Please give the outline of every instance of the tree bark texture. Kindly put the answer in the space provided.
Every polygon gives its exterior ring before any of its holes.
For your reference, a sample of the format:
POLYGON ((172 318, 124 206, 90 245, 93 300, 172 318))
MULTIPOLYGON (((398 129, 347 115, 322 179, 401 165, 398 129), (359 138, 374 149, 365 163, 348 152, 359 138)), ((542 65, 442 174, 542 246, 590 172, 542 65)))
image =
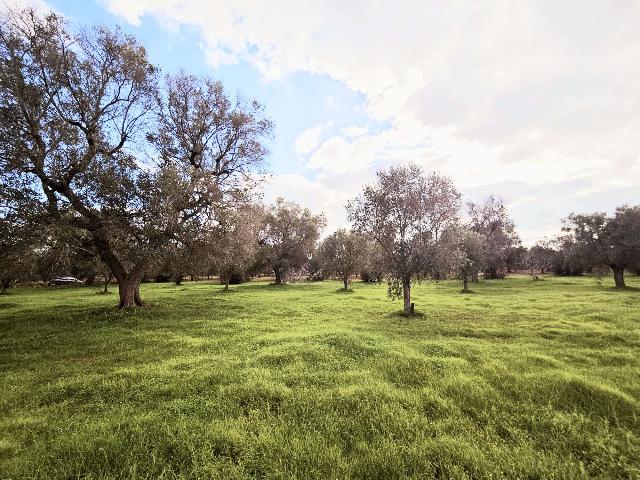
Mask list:
POLYGON ((126 278, 128 279, 119 280, 119 300, 120 298, 119 306, 120 308, 131 307, 142 307, 144 304, 141 299, 139 288, 141 282, 141 278, 132 277, 126 278))
POLYGON ((404 304, 403 313, 408 316, 413 314, 410 293, 410 279, 404 278, 402 282, 403 288, 403 296, 404 304))
POLYGON ((0 294, 5 294, 7 290, 7 289, 11 288, 11 287, 13 283, 13 278, 3 277, 0 279, 0 294))
POLYGON ((274 268, 275 279, 275 283, 276 285, 280 285, 283 284, 283 275, 282 270, 278 268, 274 268))
POLYGON ((625 288, 624 273, 624 267, 614 266, 611 267, 613 271, 615 284, 616 288, 625 288))

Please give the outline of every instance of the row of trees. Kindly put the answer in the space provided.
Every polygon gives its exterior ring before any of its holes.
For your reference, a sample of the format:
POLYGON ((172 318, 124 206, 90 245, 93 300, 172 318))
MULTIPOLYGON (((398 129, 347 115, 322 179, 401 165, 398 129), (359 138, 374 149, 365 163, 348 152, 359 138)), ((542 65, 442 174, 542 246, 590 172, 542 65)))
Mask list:
MULTIPOLYGON (((449 179, 437 175, 425 176, 417 166, 393 168, 380 174, 376 185, 366 187, 362 195, 349 204, 349 213, 354 223, 353 232, 341 228, 317 244, 325 218, 282 198, 269 208, 248 204, 238 208, 227 208, 205 235, 194 236, 189 242, 170 242, 158 254, 159 260, 146 274, 180 282, 186 276, 219 275, 224 284, 241 282, 254 275, 271 271, 277 285, 304 274, 311 279, 339 278, 347 289, 352 275, 360 275, 363 280, 379 282, 387 277, 390 295, 404 297, 410 303, 411 282, 422 277, 437 279, 456 277, 462 279, 464 292, 481 274, 486 278, 502 278, 513 269, 527 269, 532 277, 551 271, 561 275, 575 275, 603 266, 612 268, 617 286, 624 286, 624 269, 638 272, 638 243, 639 207, 620 207, 612 218, 604 214, 572 215, 566 220, 562 235, 552 240, 542 240, 529 249, 522 247, 504 205, 492 196, 483 204, 468 203, 466 214, 460 215, 460 197, 449 179)), ((13 212, 15 222, 6 217, 0 224, 4 228, 12 228, 1 238, 14 241, 14 245, 3 245, 2 284, 16 278, 47 277, 62 271, 86 278, 88 283, 96 276, 110 277, 110 271, 93 251, 90 237, 82 232, 53 227, 39 231, 37 238, 23 218, 13 212)))
POLYGON ((521 255, 521 260, 532 276, 536 277, 536 272, 544 273, 550 271, 559 275, 579 275, 586 272, 603 272, 612 271, 616 287, 625 288, 624 271, 640 274, 640 206, 622 206, 617 208, 612 216, 602 212, 587 214, 571 214, 563 222, 562 233, 555 238, 542 240, 521 255))
POLYGON ((454 276, 461 278, 466 292, 470 280, 477 280, 480 272, 484 272, 486 278, 504 278, 508 267, 507 261, 510 251, 521 243, 503 204, 492 196, 483 204, 468 203, 466 219, 461 218, 461 196, 449 178, 436 174, 427 175, 416 165, 393 167, 386 171, 379 172, 375 183, 364 188, 361 194, 348 204, 347 211, 355 232, 373 241, 379 252, 379 261, 388 280, 388 295, 404 299, 404 315, 412 314, 414 309, 411 299, 411 286, 414 281, 427 277, 437 280, 454 276))
MULTIPOLYGON (((240 283, 255 275, 272 274, 277 285, 307 273, 314 252, 325 221, 323 215, 316 215, 294 203, 278 199, 273 206, 246 205, 241 208, 227 209, 214 225, 208 226, 206 232, 182 241, 171 241, 156 250, 156 257, 145 272, 142 280, 173 281, 179 285, 186 276, 195 279, 211 275, 219 276, 222 284, 240 283)), ((4 290, 17 280, 30 281, 46 280, 54 276, 73 275, 91 285, 98 276, 107 281, 113 276, 110 268, 100 258, 90 236, 81 230, 50 223, 35 230, 29 225, 14 222, 14 218, 6 215, 0 218, 0 228, 14 230, 2 236, 0 255, 0 276, 4 290)))
POLYGON ((231 97, 219 82, 182 73, 162 77, 136 39, 115 29, 72 30, 57 14, 39 15, 30 9, 9 12, 1 22, 0 39, 0 284, 4 290, 16 277, 31 278, 65 271, 89 279, 99 276, 117 279, 121 307, 144 305, 138 288, 143 279, 156 274, 180 283, 186 275, 218 274, 225 284, 271 270, 278 285, 298 276, 341 278, 346 290, 352 275, 359 273, 364 281, 387 280, 389 296, 404 298, 404 314, 412 314, 411 284, 422 278, 461 278, 464 290, 481 275, 497 280, 522 264, 532 271, 552 269, 573 274, 602 265, 612 268, 618 286, 624 286, 624 270, 638 265, 640 229, 638 207, 622 207, 614 214, 570 215, 560 238, 524 250, 503 202, 493 197, 480 204, 468 203, 463 211, 461 197, 449 178, 436 174, 427 175, 416 165, 398 166, 383 172, 346 207, 353 229, 334 232, 317 245, 325 222, 323 216, 281 199, 269 208, 255 202, 272 127, 260 104, 231 97))
MULTIPOLYGON (((476 281, 480 272, 484 272, 485 278, 503 278, 510 269, 526 266, 536 279, 535 271, 553 270, 557 273, 573 275, 604 267, 613 271, 616 287, 625 288, 624 275, 626 269, 640 274, 640 207, 620 206, 611 217, 605 213, 573 214, 563 221, 562 234, 552 241, 544 240, 527 250, 521 246, 514 225, 501 202, 491 196, 484 204, 469 203, 466 219, 460 215, 460 195, 455 189, 450 179, 434 174, 427 176, 415 165, 392 167, 388 171, 379 173, 375 184, 365 187, 361 195, 349 204, 348 211, 356 232, 374 240, 381 252, 380 260, 389 279, 389 296, 404 298, 404 314, 413 314, 410 292, 412 281, 425 277, 435 279, 456 276, 463 281, 463 291, 468 291, 469 280, 476 281)), ((343 234, 330 239, 333 245, 328 250, 336 252, 335 240, 348 238, 343 234)), ((341 252, 351 251, 344 239, 341 252)), ((342 266, 341 276, 345 280, 346 274, 342 266)))

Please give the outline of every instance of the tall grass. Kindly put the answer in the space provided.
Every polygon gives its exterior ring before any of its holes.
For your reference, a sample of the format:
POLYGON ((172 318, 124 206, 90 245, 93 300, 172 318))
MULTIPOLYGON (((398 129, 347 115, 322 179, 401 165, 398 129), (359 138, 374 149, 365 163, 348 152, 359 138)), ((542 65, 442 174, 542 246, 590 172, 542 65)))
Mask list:
MULTIPOLYGON (((352 293, 337 293, 338 282, 306 283, 277 287, 258 282, 223 290, 222 286, 205 283, 143 285, 143 296, 153 307, 139 310, 116 310, 113 296, 99 295, 91 288, 15 290, 0 299, 0 478, 489 478, 640 478, 640 290, 618 291, 591 278, 548 278, 535 282, 523 277, 474 284, 475 295, 462 295, 457 282, 424 283, 415 288, 416 308, 424 315, 408 319, 398 314, 401 305, 385 298, 386 286, 354 284, 352 293)), ((640 287, 639 279, 630 278, 631 287, 640 287)))

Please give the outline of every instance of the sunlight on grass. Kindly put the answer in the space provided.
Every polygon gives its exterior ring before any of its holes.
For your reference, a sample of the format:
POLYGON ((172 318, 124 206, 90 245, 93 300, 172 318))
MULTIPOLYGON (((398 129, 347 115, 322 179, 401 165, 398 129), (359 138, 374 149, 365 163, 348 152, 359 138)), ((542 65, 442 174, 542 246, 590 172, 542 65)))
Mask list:
MULTIPOLYGON (((408 319, 397 314, 402 304, 386 299, 386 285, 352 284, 353 293, 338 292, 338 282, 304 283, 275 288, 259 282, 236 286, 223 295, 221 286, 203 282, 143 285, 143 297, 154 305, 150 309, 117 310, 113 296, 96 295, 92 288, 14 290, 0 299, 0 470, 2 478, 346 478, 471 478, 486 477, 637 478, 640 474, 640 296, 637 290, 616 291, 590 278, 547 278, 538 282, 522 277, 473 285, 474 295, 461 294, 458 282, 423 283, 415 288, 416 309, 424 316, 408 319)), ((631 277, 629 286, 640 287, 640 279, 631 277)))

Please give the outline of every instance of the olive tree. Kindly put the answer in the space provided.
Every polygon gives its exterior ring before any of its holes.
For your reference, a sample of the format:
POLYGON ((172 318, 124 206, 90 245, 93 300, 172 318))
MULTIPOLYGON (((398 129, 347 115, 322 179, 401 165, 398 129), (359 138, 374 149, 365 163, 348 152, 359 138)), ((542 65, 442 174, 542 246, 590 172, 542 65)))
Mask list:
POLYGON ((483 204, 468 202, 469 228, 485 237, 486 241, 486 260, 485 277, 492 279, 504 278, 507 272, 507 266, 508 258, 513 247, 517 247, 520 243, 519 237, 515 230, 515 226, 503 202, 490 195, 483 204))
POLYGON ((120 306, 142 306, 139 284, 164 247, 186 232, 199 232, 211 222, 218 204, 232 202, 235 194, 248 192, 252 172, 256 171, 266 152, 261 140, 271 132, 271 123, 263 117, 261 106, 254 102, 247 105, 230 99, 219 82, 183 75, 169 77, 160 88, 157 68, 150 64, 145 50, 132 36, 104 27, 74 31, 55 13, 39 16, 34 10, 12 11, 1 21, 0 40, 0 170, 28 176, 42 198, 50 219, 70 218, 74 228, 86 231, 102 261, 108 265, 119 284, 120 306), (151 155, 145 139, 154 147, 157 154, 151 155))
POLYGON ((327 275, 338 277, 343 283, 345 292, 348 290, 351 275, 357 273, 361 264, 363 248, 363 241, 360 236, 352 232, 348 232, 344 229, 340 229, 335 232, 323 240, 318 249, 319 256, 322 269, 327 275))
POLYGON ((588 269, 588 265, 587 258, 583 258, 580 248, 573 237, 570 233, 565 232, 552 240, 550 244, 555 253, 551 269, 555 275, 570 276, 580 275, 588 269))
POLYGON ((581 256, 589 259, 590 266, 607 266, 613 271, 616 288, 625 288, 624 273, 626 268, 635 265, 640 257, 640 206, 622 206, 617 208, 613 217, 601 212, 589 214, 571 214, 564 222, 563 230, 571 235, 581 256))
POLYGON ((243 206, 225 211, 219 218, 219 222, 211 236, 211 264, 214 270, 220 276, 220 280, 225 286, 226 291, 234 276, 245 277, 246 273, 253 264, 258 247, 258 237, 264 212, 262 206, 252 205, 243 205, 243 206))
POLYGON ((468 285, 470 280, 477 277, 478 272, 484 267, 486 259, 486 240, 484 236, 464 226, 458 225, 454 225, 446 230, 443 234, 440 243, 440 247, 438 254, 443 264, 447 265, 447 269, 453 272, 457 278, 461 279, 463 286, 463 293, 470 292, 468 285))
POLYGON ((441 233, 449 226, 456 222, 460 201, 460 195, 454 187, 450 179, 434 174, 428 176, 416 165, 410 164, 406 166, 395 166, 386 171, 378 171, 376 183, 365 187, 360 195, 347 205, 348 216, 355 231, 376 241, 384 253, 385 269, 390 276, 388 294, 393 298, 401 296, 404 300, 403 314, 410 315, 414 312, 411 300, 411 284, 413 280, 421 277, 427 272, 441 233))
POLYGON ((263 218, 259 238, 260 250, 259 254, 264 264, 269 266, 273 270, 275 277, 275 283, 279 285, 285 283, 293 271, 302 268, 309 260, 319 238, 320 234, 326 223, 324 215, 317 215, 293 202, 288 202, 280 197, 267 211, 263 218))
POLYGON ((552 268, 556 260, 558 253, 553 247, 553 242, 547 239, 543 239, 538 242, 527 251, 524 256, 524 262, 529 272, 529 274, 533 279, 538 280, 537 271, 541 274, 543 274, 552 268))
POLYGON ((381 283, 384 278, 385 272, 385 255, 379 244, 377 242, 361 236, 362 241, 361 248, 361 254, 359 274, 362 281, 369 283, 381 283))
POLYGON ((185 278, 190 275, 194 279, 204 272, 204 265, 206 265, 205 243, 199 239, 195 240, 191 239, 187 242, 182 241, 178 242, 171 242, 168 246, 163 249, 164 264, 162 270, 162 272, 172 278, 176 286, 180 286, 185 278))
POLYGON ((41 244, 42 228, 38 228, 42 213, 39 209, 32 192, 28 188, 24 189, 20 183, 14 179, 0 175, 0 294, 4 294, 13 285, 16 280, 27 280, 33 273, 36 258, 35 247, 41 244))

